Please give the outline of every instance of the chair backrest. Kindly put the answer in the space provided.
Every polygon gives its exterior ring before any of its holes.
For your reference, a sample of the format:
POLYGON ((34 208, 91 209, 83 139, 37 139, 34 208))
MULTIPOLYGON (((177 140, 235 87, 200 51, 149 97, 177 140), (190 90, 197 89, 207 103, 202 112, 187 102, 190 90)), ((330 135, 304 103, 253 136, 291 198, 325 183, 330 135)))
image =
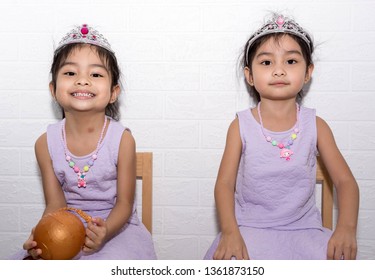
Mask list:
POLYGON ((317 160, 317 167, 316 182, 322 185, 322 197, 321 202, 322 200, 321 206, 322 222, 324 227, 331 229, 333 228, 333 183, 329 175, 327 170, 322 161, 318 155, 317 160))
POLYGON ((142 222, 151 234, 152 232, 152 191, 153 169, 153 156, 152 152, 136 152, 136 176, 137 180, 141 180, 142 192, 142 222))

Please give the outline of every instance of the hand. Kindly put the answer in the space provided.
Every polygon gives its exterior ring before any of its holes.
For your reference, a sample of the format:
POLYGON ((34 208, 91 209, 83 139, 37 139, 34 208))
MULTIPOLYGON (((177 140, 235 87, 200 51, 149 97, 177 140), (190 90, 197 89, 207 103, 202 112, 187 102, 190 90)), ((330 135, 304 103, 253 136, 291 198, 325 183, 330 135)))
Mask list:
POLYGON ((40 256, 42 254, 42 250, 38 248, 38 250, 36 247, 38 242, 34 241, 34 236, 35 226, 32 230, 30 235, 28 239, 23 245, 23 249, 26 250, 33 259, 41 259, 40 256))
POLYGON ((338 260, 342 259, 347 260, 352 260, 356 259, 357 250, 356 231, 351 228, 346 227, 342 226, 337 226, 337 227, 328 243, 327 254, 327 259, 332 260, 338 260))
POLYGON ((214 254, 213 259, 216 260, 228 260, 232 259, 243 260, 248 260, 249 258, 248 252, 244 241, 238 229, 234 233, 222 233, 221 240, 220 238, 219 244, 214 254))
POLYGON ((83 249, 84 253, 92 253, 99 250, 103 245, 104 245, 107 233, 107 229, 106 222, 101 218, 93 218, 91 222, 88 223, 86 230, 86 236, 85 243, 83 249))

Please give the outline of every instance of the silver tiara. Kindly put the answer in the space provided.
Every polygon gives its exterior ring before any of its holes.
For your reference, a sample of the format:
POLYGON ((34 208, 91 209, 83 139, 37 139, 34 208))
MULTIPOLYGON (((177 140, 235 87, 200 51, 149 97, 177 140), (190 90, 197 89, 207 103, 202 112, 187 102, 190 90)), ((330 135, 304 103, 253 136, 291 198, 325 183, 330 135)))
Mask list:
POLYGON ((266 35, 276 33, 287 33, 292 34, 297 36, 305 41, 311 52, 312 50, 312 43, 311 36, 297 23, 293 20, 280 14, 274 13, 272 19, 268 20, 265 24, 252 35, 249 40, 245 55, 246 57, 246 62, 248 65, 248 53, 250 48, 257 39, 266 35))
POLYGON ((56 53, 64 46, 69 44, 78 43, 83 43, 95 45, 103 48, 113 53, 114 53, 109 43, 105 37, 92 27, 87 25, 88 24, 82 24, 81 26, 77 26, 77 27, 73 29, 64 36, 59 43, 57 49, 56 47, 55 53, 56 53))

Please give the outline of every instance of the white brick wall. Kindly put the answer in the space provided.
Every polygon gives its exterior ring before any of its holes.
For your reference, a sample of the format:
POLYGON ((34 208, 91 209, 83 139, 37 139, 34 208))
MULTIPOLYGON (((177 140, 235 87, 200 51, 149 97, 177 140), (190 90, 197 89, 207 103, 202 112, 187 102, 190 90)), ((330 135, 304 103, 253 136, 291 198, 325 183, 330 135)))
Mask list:
POLYGON ((225 142, 226 130, 236 111, 246 108, 251 104, 241 78, 237 74, 236 65, 241 49, 249 35, 258 26, 267 10, 289 11, 304 26, 312 32, 317 43, 315 73, 305 105, 312 107, 331 125, 338 143, 360 185, 361 195, 358 235, 360 259, 375 259, 375 190, 375 144, 375 51, 375 1, 353 0, 291 0, 287 1, 265 0, 119 0, 51 1, 3 0, 0 5, 0 161, 0 259, 5 258, 21 246, 43 211, 44 203, 33 147, 37 137, 45 131, 47 125, 59 118, 48 91, 49 69, 54 45, 70 26, 85 22, 96 25, 109 39, 117 53, 124 75, 125 93, 122 97, 122 122, 132 128, 139 150, 154 152, 154 239, 159 259, 201 259, 218 231, 213 195, 214 183, 225 142))

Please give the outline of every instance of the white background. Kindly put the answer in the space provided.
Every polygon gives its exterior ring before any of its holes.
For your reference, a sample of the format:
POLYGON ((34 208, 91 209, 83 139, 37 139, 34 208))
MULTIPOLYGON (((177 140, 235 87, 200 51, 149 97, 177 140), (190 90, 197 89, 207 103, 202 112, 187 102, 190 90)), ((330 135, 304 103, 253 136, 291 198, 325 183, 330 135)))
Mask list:
POLYGON ((250 34, 260 25, 269 10, 287 12, 313 34, 317 47, 315 55, 315 70, 311 87, 305 101, 305 106, 317 108, 317 113, 330 124, 338 144, 349 164, 360 186, 361 200, 358 231, 359 259, 375 259, 375 75, 375 1, 349 0, 248 1, 242 0, 127 0, 108 1, 90 0, 82 1, 2 0, 0 7, 0 259, 5 258, 22 246, 31 229, 38 221, 44 208, 42 190, 33 148, 36 138, 45 131, 47 125, 59 120, 48 92, 49 70, 54 46, 66 32, 75 25, 83 23, 91 24, 105 34, 115 50, 124 74, 124 93, 122 97, 122 122, 133 130, 139 151, 152 151, 154 155, 154 204, 153 237, 159 259, 201 259, 218 231, 213 195, 214 184, 225 141, 226 131, 236 112, 252 105, 245 90, 242 76, 238 75, 237 64, 241 50, 250 34))

